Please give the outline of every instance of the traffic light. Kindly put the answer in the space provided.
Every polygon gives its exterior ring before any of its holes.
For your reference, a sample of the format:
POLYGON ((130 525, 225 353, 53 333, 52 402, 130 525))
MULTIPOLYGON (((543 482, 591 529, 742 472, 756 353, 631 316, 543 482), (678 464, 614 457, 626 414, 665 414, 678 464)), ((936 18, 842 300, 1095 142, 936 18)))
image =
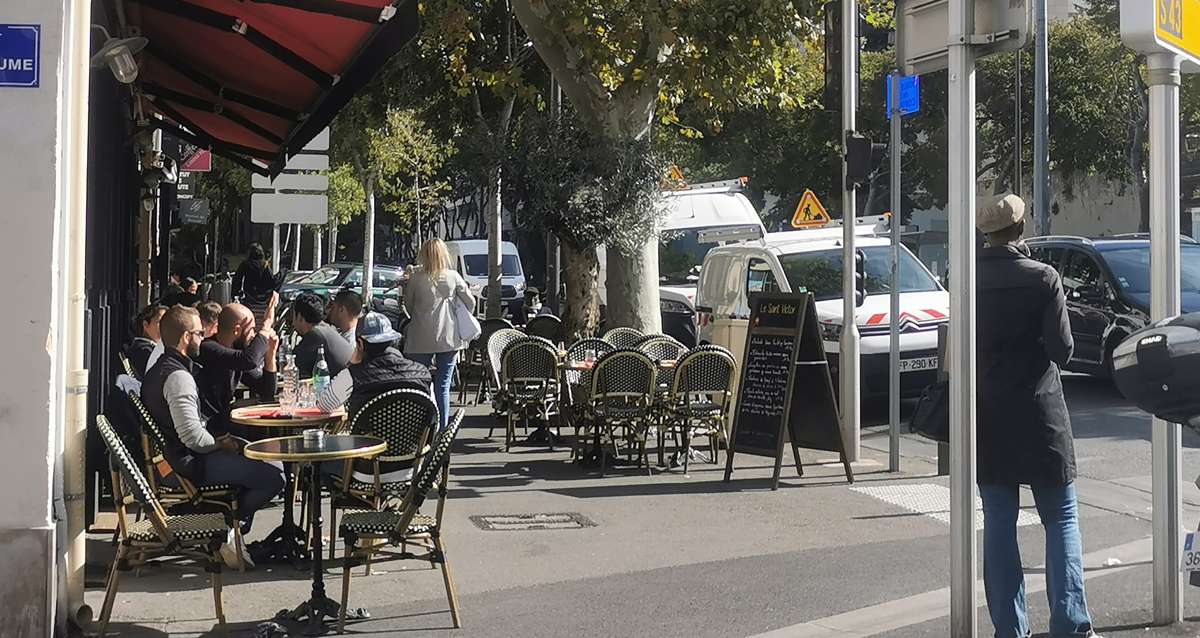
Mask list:
POLYGON ((861 307, 865 302, 867 293, 866 286, 866 276, 865 267, 866 257, 864 252, 860 249, 856 249, 855 254, 855 299, 856 307, 861 307))
POLYGON ((847 136, 845 161, 847 165, 847 173, 845 186, 847 190, 859 188, 865 185, 880 166, 887 152, 887 145, 880 143, 872 143, 871 139, 858 133, 852 133, 847 136))

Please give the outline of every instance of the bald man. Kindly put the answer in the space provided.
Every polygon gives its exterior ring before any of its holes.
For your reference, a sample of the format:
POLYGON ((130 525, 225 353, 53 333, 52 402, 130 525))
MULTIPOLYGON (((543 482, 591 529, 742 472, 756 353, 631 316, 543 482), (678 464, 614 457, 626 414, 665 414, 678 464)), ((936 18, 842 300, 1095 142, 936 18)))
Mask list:
MULTIPOLYGON (((197 360, 201 367, 196 373, 201 401, 201 412, 206 421, 212 421, 229 431, 228 416, 238 385, 244 383, 262 400, 268 402, 274 400, 276 387, 276 356, 279 340, 273 330, 273 311, 267 314, 261 329, 255 330, 255 318, 250 308, 233 302, 225 306, 218 315, 216 334, 202 342, 197 360)), ((237 434, 250 434, 238 431, 237 434)))

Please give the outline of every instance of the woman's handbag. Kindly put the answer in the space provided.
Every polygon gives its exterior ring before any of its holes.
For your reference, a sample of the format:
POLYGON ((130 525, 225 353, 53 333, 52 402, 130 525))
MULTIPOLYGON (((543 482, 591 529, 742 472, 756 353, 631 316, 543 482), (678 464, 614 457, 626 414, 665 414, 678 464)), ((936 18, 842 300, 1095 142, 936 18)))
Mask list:
POLYGON ((949 443, 949 381, 938 381, 925 388, 912 415, 910 425, 913 432, 927 439, 945 443, 949 443))
POLYGON ((458 335, 463 342, 469 343, 480 337, 482 333, 482 329, 480 324, 473 314, 461 300, 456 297, 452 300, 454 307, 456 328, 458 335))

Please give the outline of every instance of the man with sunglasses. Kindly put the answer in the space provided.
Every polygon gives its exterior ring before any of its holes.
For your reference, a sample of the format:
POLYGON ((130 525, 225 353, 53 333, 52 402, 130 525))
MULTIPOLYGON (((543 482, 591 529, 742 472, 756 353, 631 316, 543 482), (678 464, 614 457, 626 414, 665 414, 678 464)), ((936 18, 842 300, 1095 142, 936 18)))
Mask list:
MULTIPOLYGON (((228 484, 239 488, 239 504, 243 533, 248 532, 254 513, 268 503, 284 486, 283 468, 280 464, 248 459, 242 453, 244 441, 225 434, 213 434, 201 416, 200 399, 194 374, 198 367, 193 360, 199 356, 204 333, 196 309, 176 305, 167 311, 160 323, 165 352, 147 373, 141 389, 141 399, 160 428, 166 441, 164 455, 174 471, 199 485, 228 484)), ((232 566, 238 562, 230 549, 222 548, 224 559, 232 566)), ((254 565, 245 553, 243 559, 249 567, 254 565)))

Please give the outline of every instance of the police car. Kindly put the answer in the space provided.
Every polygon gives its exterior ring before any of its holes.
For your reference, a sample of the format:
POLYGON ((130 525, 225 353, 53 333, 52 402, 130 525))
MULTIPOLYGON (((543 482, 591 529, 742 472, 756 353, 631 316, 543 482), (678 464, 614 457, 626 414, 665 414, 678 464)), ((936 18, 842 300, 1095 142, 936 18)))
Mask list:
MULTIPOLYGON (((832 225, 820 228, 767 234, 762 240, 737 243, 711 249, 703 261, 695 303, 699 342, 721 344, 740 356, 744 348, 749 312, 749 295, 758 292, 789 292, 806 290, 814 294, 825 352, 836 378, 843 321, 842 282, 842 227, 832 225)), ((949 295, 930 272, 905 246, 900 247, 900 307, 901 389, 903 397, 915 397, 935 379, 938 366, 938 327, 949 320, 949 295)), ((856 224, 856 246, 865 256, 867 298, 857 310, 855 319, 861 335, 861 385, 862 397, 886 397, 889 391, 890 347, 890 241, 876 235, 887 220, 879 218, 856 224)))

